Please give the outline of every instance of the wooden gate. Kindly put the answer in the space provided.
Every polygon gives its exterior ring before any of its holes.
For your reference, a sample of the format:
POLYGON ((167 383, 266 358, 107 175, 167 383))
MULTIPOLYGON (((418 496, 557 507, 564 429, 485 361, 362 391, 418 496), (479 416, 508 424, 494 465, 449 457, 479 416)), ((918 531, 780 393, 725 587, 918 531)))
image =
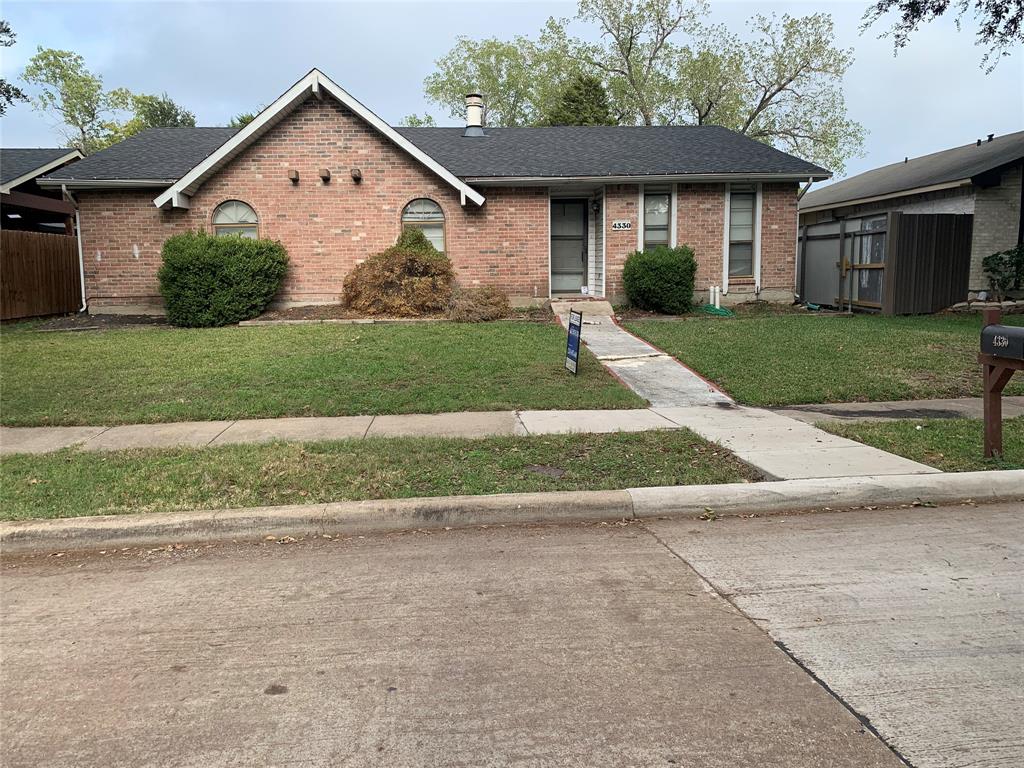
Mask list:
POLYGON ((79 311, 82 301, 76 238, 72 236, 21 231, 1 230, 0 235, 0 320, 6 320, 79 311))

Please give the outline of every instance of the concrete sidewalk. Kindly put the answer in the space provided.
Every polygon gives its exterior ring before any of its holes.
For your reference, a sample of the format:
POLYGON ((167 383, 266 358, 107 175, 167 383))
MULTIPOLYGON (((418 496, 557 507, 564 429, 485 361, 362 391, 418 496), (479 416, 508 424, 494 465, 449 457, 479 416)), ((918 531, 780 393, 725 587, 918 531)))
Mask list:
POLYGON ((74 446, 89 451, 186 447, 193 448, 276 441, 311 441, 416 436, 479 438, 497 436, 627 432, 688 428, 709 441, 720 443, 771 479, 910 474, 938 471, 930 467, 825 432, 807 424, 766 410, 726 405, 617 410, 475 412, 373 416, 296 418, 127 425, 108 427, 0 427, 0 453, 47 453, 74 446))
MULTIPOLYGON (((825 421, 869 421, 911 419, 945 419, 962 418, 983 419, 983 406, 981 397, 903 401, 822 404, 789 406, 771 409, 776 413, 810 423, 825 421)), ((1024 415, 1024 397, 1018 396, 1003 397, 1003 418, 1011 418, 1024 415)))

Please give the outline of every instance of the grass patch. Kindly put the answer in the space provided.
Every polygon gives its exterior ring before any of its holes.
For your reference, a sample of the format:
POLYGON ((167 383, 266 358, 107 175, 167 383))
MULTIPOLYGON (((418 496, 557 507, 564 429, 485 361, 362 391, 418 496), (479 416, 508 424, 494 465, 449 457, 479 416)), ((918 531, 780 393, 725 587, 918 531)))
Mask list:
MULTIPOLYGON (((981 372, 976 359, 979 348, 980 321, 977 317, 944 315, 923 317, 821 316, 802 314, 693 319, 672 322, 636 320, 626 324, 629 329, 708 377, 742 403, 765 406, 839 402, 900 400, 981 395, 981 372)), ((1006 390, 1006 394, 1024 394, 1024 379, 1017 377, 1006 390)), ((1024 325, 1024 315, 1005 317, 1006 324, 1024 325)))
POLYGON ((609 489, 653 485, 725 483, 756 479, 754 472, 721 447, 708 443, 687 430, 657 432, 461 439, 427 438, 383 438, 315 443, 283 443, 206 448, 95 453, 71 449, 48 455, 15 454, 0 459, 0 519, 10 520, 207 508, 222 508, 384 498, 542 491, 609 489))
POLYGON ((828 422, 817 425, 828 431, 937 468, 949 472, 1024 468, 1024 417, 1015 417, 1003 421, 1003 439, 1004 455, 1002 459, 986 459, 982 457, 983 435, 983 421, 971 419, 941 419, 864 422, 828 422))
POLYGON ((315 325, 205 329, 131 329, 100 332, 35 333, 18 328, 0 333, 2 405, 0 420, 5 425, 94 425, 293 416, 423 413, 472 410, 642 408, 646 403, 615 379, 585 350, 576 379, 563 369, 565 331, 556 325, 509 321, 480 324, 435 323, 404 325, 315 325))

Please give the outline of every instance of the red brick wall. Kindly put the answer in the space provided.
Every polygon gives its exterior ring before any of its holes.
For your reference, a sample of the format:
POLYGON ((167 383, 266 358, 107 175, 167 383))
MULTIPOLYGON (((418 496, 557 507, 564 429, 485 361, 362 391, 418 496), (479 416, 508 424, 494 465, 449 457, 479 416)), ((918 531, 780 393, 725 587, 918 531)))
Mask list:
MULTIPOLYGON (((401 209, 413 198, 430 197, 446 212, 446 249, 462 284, 495 284, 517 299, 547 298, 549 289, 549 197, 547 188, 484 188, 485 207, 460 206, 458 193, 335 101, 310 99, 201 187, 188 210, 158 210, 151 202, 160 190, 121 192, 84 192, 79 195, 87 290, 91 306, 160 304, 156 278, 162 243, 170 235, 191 229, 210 230, 213 210, 224 200, 239 199, 254 207, 259 217, 260 236, 280 239, 289 251, 290 267, 280 300, 306 302, 337 301, 345 275, 358 261, 392 244, 399 234, 401 209), (317 175, 320 168, 331 169, 332 180, 325 185, 317 175), (364 180, 355 185, 348 172, 358 166, 364 180), (289 169, 301 175, 297 186, 288 179, 289 169)), ((700 292, 721 283, 725 187, 720 184, 682 184, 678 186, 677 243, 691 245, 698 261, 697 287, 700 292)), ((764 184, 761 226, 762 289, 793 290, 796 230, 796 184, 764 184)), ((637 249, 638 185, 608 185, 604 205, 606 249, 606 296, 618 301, 624 296, 620 275, 626 257, 637 249), (611 222, 620 218, 634 223, 630 231, 612 231, 611 222)), ((754 286, 732 285, 736 294, 754 286)))
POLYGON ((462 284, 496 284, 515 298, 548 296, 548 196, 544 188, 481 189, 488 200, 483 208, 460 205, 458 193, 335 101, 309 100, 209 180, 192 197, 190 210, 157 210, 152 202, 158 191, 83 193, 80 197, 88 295, 92 304, 159 304, 156 276, 162 243, 169 235, 190 229, 210 229, 213 210, 224 200, 239 199, 254 207, 258 215, 260 236, 282 240, 290 255, 290 267, 280 299, 288 301, 336 301, 341 295, 343 278, 358 261, 392 244, 399 235, 401 210, 412 198, 428 197, 440 204, 446 216, 446 248, 462 284), (317 175, 320 168, 331 169, 332 180, 325 185, 317 175), (348 172, 358 166, 363 182, 355 185, 348 172), (293 185, 287 175, 292 168, 300 173, 299 184, 293 185))
POLYGON ((622 269, 627 257, 637 250, 639 218, 639 185, 608 185, 606 189, 604 206, 605 260, 605 293, 608 298, 617 302, 625 300, 625 294, 622 284, 622 269), (612 223, 616 220, 627 220, 632 222, 632 230, 612 231, 612 223))

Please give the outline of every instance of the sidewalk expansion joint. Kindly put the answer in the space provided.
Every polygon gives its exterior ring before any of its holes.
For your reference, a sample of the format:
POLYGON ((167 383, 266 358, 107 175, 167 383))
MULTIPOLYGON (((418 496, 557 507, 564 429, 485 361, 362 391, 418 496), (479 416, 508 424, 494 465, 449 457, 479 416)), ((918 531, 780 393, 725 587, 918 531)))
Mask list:
POLYGON ((362 439, 366 438, 376 418, 376 415, 372 415, 362 435, 362 439))
POLYGON ((225 427, 206 443, 206 447, 209 447, 211 445, 229 429, 233 426, 237 424, 237 420, 233 420, 225 427))

